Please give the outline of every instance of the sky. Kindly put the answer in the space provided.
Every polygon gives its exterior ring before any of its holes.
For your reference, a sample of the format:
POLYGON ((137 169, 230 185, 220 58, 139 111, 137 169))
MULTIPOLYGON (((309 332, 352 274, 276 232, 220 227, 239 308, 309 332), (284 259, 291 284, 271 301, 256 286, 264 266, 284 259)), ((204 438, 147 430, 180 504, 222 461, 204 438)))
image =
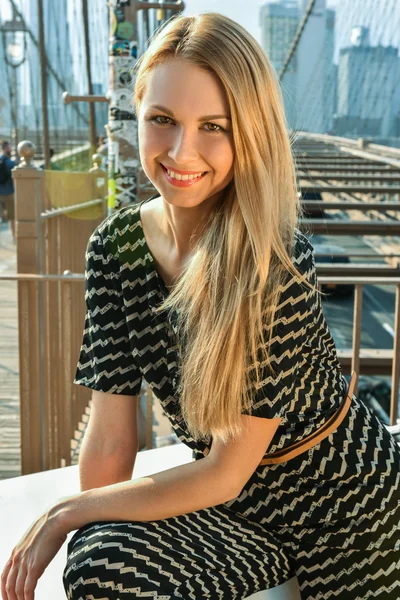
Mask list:
MULTIPOLYGON (((262 5, 266 3, 266 0, 184 0, 186 8, 184 14, 192 14, 204 12, 219 12, 237 21, 242 25, 260 42, 261 40, 261 34, 259 24, 259 11, 262 5)), ((0 15, 5 19, 10 18, 10 3, 6 0, 0 0, 0 15)), ((333 8, 337 4, 345 0, 327 0, 327 5, 333 8)), ((17 0, 17 4, 20 4, 20 0, 17 0)), ((96 0, 99 2, 107 0, 96 0)))
MULTIPOLYGON (((185 4, 185 14, 192 14, 211 11, 221 13, 237 21, 243 26, 260 42, 261 40, 261 31, 259 25, 259 13, 261 6, 265 4, 267 0, 184 0, 185 4)), ((327 4, 329 8, 334 8, 338 2, 343 0, 328 0, 327 4)))
MULTIPOLYGON (((327 0, 327 7, 337 9, 336 22, 336 43, 335 62, 338 62, 339 49, 350 45, 351 28, 356 25, 365 25, 371 27, 371 45, 381 44, 385 46, 389 45, 400 46, 400 0, 327 0)), ((259 17, 260 9, 267 0, 184 0, 186 7, 184 13, 193 14, 210 11, 220 12, 232 18, 242 24, 260 43, 261 39, 261 31, 259 25, 259 17)), ((0 15, 5 19, 10 18, 10 5, 9 0, 0 0, 0 15)), ((68 7, 81 6, 81 0, 68 0, 68 7)), ((107 0, 90 0, 89 6, 94 6, 98 3, 104 3, 104 7, 107 0)), ((76 54, 81 44, 74 44, 73 49, 76 54)), ((95 80, 101 80, 98 76, 94 73, 95 80)), ((22 0, 17 0, 17 4, 21 5, 22 0)), ((103 70, 103 63, 98 67, 103 70)), ((94 59, 98 56, 95 51, 94 59)), ((102 52, 108 51, 102 48, 102 52)), ((83 53, 82 48, 78 52, 83 53)))
MULTIPOLYGON (((400 48, 400 0, 327 0, 327 7, 336 10, 336 47, 335 62, 337 62, 339 49, 350 46, 351 28, 358 25, 370 27, 370 41, 373 46, 380 44, 385 46, 392 45, 400 48)), ((262 5, 266 3, 266 0, 184 0, 186 6, 185 13, 190 14, 211 11, 220 12, 237 21, 247 29, 261 43, 261 31, 259 25, 259 12, 262 5)))

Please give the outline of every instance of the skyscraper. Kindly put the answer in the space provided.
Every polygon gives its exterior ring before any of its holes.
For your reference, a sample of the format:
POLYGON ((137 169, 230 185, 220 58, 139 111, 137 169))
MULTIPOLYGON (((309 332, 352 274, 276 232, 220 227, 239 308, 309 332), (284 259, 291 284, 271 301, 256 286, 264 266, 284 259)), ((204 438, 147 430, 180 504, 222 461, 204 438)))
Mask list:
POLYGON ((324 132, 330 132, 333 127, 333 117, 336 112, 337 102, 337 66, 334 62, 335 42, 336 11, 332 10, 326 10, 326 32, 324 49, 325 55, 324 91, 324 122, 323 126, 324 132))
MULTIPOLYGON (((315 4, 289 63, 282 78, 281 83, 288 123, 292 129, 300 129, 312 132, 326 132, 332 128, 332 116, 334 112, 336 89, 336 71, 334 63, 335 25, 335 12, 326 8, 326 0, 317 0, 315 4)), ((262 6, 260 13, 262 36, 262 45, 278 73, 284 64, 308 4, 308 0, 276 0, 262 6)))
POLYGON ((369 37, 367 27, 355 27, 352 31, 350 45, 340 51, 338 71, 338 112, 335 124, 336 131, 342 135, 377 136, 386 138, 395 136, 397 113, 400 102, 400 59, 398 55, 398 49, 392 46, 384 47, 380 45, 373 47, 369 45, 369 37))
MULTIPOLYGON (((262 45, 278 74, 281 69, 297 31, 299 20, 297 7, 294 0, 283 0, 281 3, 273 2, 263 5, 260 10, 261 41, 262 45)), ((289 67, 289 72, 295 72, 295 64, 291 63, 289 67)))
MULTIPOLYGON (((260 10, 261 43, 265 51, 276 71, 278 75, 284 63, 298 28, 299 20, 297 6, 295 0, 283 0, 280 2, 271 2, 262 6, 260 10)), ((284 99, 286 114, 289 125, 293 126, 296 114, 296 57, 294 56, 287 69, 281 85, 284 99)))
MULTIPOLYGON (((296 83, 297 101, 296 128, 316 133, 323 133, 329 129, 329 123, 327 123, 325 93, 326 95, 326 81, 329 76, 327 72, 327 66, 333 64, 333 36, 332 21, 329 21, 326 6, 326 0, 317 0, 312 11, 309 16, 296 50, 297 66, 297 79, 296 83), (331 29, 327 28, 328 23, 331 29)), ((298 0, 299 15, 301 19, 308 4, 307 0, 298 0)))

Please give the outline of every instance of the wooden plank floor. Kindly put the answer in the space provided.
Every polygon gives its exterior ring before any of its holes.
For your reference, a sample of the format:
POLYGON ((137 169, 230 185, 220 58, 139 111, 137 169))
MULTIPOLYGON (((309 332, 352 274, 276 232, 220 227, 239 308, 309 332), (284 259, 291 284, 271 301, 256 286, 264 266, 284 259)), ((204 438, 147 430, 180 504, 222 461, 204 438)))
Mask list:
MULTIPOLYGON (((0 281, 0 479, 6 479, 20 474, 20 443, 19 402, 19 375, 18 352, 18 326, 17 303, 17 283, 10 281, 0 281)), ((1 222, 0 227, 0 274, 16 273, 16 250, 7 226, 1 222)))

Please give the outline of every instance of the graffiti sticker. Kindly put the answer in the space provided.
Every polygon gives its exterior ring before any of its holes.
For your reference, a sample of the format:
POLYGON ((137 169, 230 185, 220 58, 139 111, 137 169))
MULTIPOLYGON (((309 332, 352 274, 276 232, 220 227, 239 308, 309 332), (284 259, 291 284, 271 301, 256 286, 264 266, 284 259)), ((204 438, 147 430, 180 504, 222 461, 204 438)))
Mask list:
POLYGON ((133 58, 137 58, 137 41, 134 41, 130 42, 130 54, 133 58))
POLYGON ((134 34, 134 27, 132 23, 128 21, 124 21, 119 23, 117 28, 116 31, 116 37, 123 40, 131 40, 134 34))
POLYGON ((131 48, 130 50, 130 45, 129 41, 125 40, 111 40, 111 55, 114 56, 130 56, 131 48))
POLYGON ((130 111, 132 109, 131 100, 132 96, 129 90, 115 90, 111 96, 110 104, 118 107, 122 110, 130 111))

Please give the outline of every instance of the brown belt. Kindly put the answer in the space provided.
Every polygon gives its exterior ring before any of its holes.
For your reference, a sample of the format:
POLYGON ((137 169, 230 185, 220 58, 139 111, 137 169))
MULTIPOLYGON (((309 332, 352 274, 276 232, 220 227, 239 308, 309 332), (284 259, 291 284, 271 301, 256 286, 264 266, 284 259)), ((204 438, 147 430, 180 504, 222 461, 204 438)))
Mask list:
POLYGON ((350 407, 357 377, 357 373, 353 370, 346 398, 344 402, 322 427, 302 440, 274 453, 265 456, 259 464, 260 466, 276 464, 286 462, 295 457, 308 450, 319 443, 339 427, 346 415, 350 407))

